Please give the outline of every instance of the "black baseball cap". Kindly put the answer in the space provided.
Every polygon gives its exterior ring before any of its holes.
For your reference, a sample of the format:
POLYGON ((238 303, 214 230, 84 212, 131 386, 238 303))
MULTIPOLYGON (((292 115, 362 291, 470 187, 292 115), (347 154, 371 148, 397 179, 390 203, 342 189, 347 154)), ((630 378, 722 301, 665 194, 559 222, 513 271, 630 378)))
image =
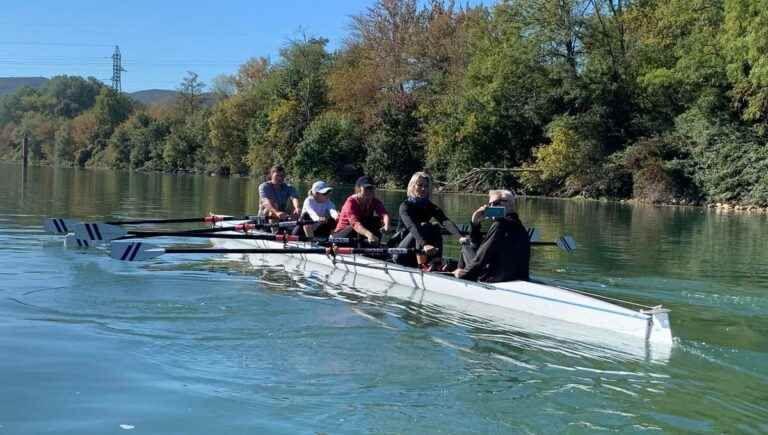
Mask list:
POLYGON ((375 187, 375 183, 374 183, 372 178, 368 176, 362 176, 357 179, 357 180, 355 184, 356 187, 375 187))

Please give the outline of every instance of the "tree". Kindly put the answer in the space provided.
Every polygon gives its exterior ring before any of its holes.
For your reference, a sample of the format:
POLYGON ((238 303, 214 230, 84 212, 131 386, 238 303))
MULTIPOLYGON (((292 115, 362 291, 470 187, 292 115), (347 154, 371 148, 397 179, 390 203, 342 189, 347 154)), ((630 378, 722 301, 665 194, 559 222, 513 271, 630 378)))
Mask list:
POLYGON ((206 85, 200 81, 198 74, 188 70, 187 76, 183 78, 178 90, 177 105, 183 115, 187 116, 199 110, 203 104, 202 92, 206 85))
POLYGON ((15 130, 16 138, 16 143, 22 144, 25 136, 28 141, 30 159, 36 161, 40 161, 47 160, 52 161, 54 157, 53 151, 54 147, 55 134, 57 129, 57 123, 44 115, 36 112, 27 112, 22 119, 19 127, 15 130))
POLYGON ((424 146, 419 122, 416 116, 416 100, 404 93, 393 99, 381 109, 381 113, 377 116, 380 122, 367 138, 366 147, 367 153, 364 166, 366 172, 392 186, 403 187, 413 173, 424 168, 424 146))
MULTIPOLYGON (((238 94, 230 98, 218 102, 212 109, 208 120, 209 136, 211 147, 208 156, 208 168, 220 174, 241 173, 247 173, 249 166, 254 167, 260 164, 263 153, 254 151, 253 159, 246 159, 249 154, 249 149, 256 150, 249 136, 255 125, 263 125, 264 101, 259 93, 251 91, 244 94, 238 94)), ((268 154, 265 158, 270 162, 272 156, 268 154)))
POLYGON ((72 165, 74 158, 74 152, 75 144, 70 125, 68 122, 64 122, 56 132, 55 139, 55 160, 58 165, 72 165))
POLYGON ((293 165, 302 178, 307 179, 342 180, 351 181, 355 175, 359 175, 363 151, 361 133, 353 120, 347 116, 332 112, 327 112, 315 118, 305 132, 303 141, 298 145, 293 165))
MULTIPOLYGON (((304 37, 300 40, 295 40, 281 50, 281 60, 273 71, 276 86, 271 89, 274 93, 274 101, 268 114, 269 126, 266 132, 266 139, 273 150, 278 161, 288 162, 292 160, 297 145, 303 138, 303 132, 311 122, 327 106, 327 88, 325 76, 331 59, 325 49, 328 40, 304 37)), ((257 148, 264 144, 256 143, 257 148)))
POLYGON ((221 74, 213 78, 212 91, 219 99, 226 98, 233 96, 237 92, 236 81, 236 77, 231 75, 221 74))
POLYGON ((102 129, 104 138, 109 137, 115 128, 129 117, 133 111, 133 102, 130 98, 107 87, 103 87, 96 98, 93 110, 97 121, 102 129))
POLYGON ((722 40, 727 60, 727 75, 733 86, 733 102, 744 120, 758 123, 762 133, 768 133, 768 31, 768 2, 764 0, 725 0, 725 22, 722 40))
POLYGON ((426 126, 427 166, 438 176, 454 178, 472 168, 487 164, 514 167, 529 158, 532 147, 542 142, 543 125, 550 118, 552 109, 546 90, 553 86, 547 68, 539 63, 539 48, 533 40, 526 38, 523 24, 518 18, 517 10, 506 5, 495 7, 493 15, 474 22, 470 31, 473 36, 471 51, 472 60, 462 81, 461 90, 456 94, 446 94, 436 106, 426 126))
POLYGON ((168 169, 175 170, 190 170, 204 167, 207 162, 206 154, 210 147, 208 116, 207 111, 201 110, 185 118, 184 124, 172 126, 163 146, 163 159, 168 169))
POLYGON ((92 107, 103 86, 99 81, 92 77, 86 79, 76 76, 69 76, 64 75, 51 78, 40 91, 41 107, 45 112, 53 116, 69 118, 73 118, 92 107))
POLYGON ((364 52, 372 65, 376 65, 379 70, 377 76, 381 78, 383 88, 393 92, 403 92, 409 79, 409 57, 408 50, 411 46, 419 27, 419 17, 417 0, 379 0, 367 9, 366 13, 352 17, 353 37, 365 47, 364 52))
POLYGON ((248 91, 251 87, 264 81, 269 75, 271 71, 271 65, 269 60, 264 57, 250 59, 245 63, 239 67, 238 73, 233 77, 235 88, 237 93, 242 93, 248 91))

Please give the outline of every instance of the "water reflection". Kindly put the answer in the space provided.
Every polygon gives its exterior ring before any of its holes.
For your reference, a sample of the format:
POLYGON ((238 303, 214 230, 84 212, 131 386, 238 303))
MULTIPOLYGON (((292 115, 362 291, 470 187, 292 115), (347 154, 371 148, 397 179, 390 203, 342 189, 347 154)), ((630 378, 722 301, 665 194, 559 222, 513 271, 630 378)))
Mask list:
MULTIPOLYGON (((43 235, 39 227, 43 216, 87 219, 200 216, 211 211, 239 215, 256 211, 258 181, 249 179, 172 176, 29 166, 25 177, 19 164, 0 166, 0 253, 3 263, 0 307, 3 325, 25 321, 56 324, 45 332, 53 336, 68 325, 84 325, 90 347, 118 342, 130 357, 149 364, 134 376, 148 385, 182 384, 201 397, 227 398, 251 410, 307 410, 303 427, 336 427, 342 417, 350 427, 385 427, 382 422, 408 420, 411 429, 420 422, 448 418, 450 427, 477 427, 486 431, 589 432, 602 428, 621 431, 650 430, 768 433, 768 244, 765 215, 725 215, 697 208, 643 206, 589 201, 520 198, 519 207, 523 222, 539 229, 546 240, 568 232, 576 238, 580 249, 570 257, 556 250, 536 249, 533 258, 534 276, 564 285, 642 303, 669 306, 676 347, 664 358, 583 339, 569 339, 537 329, 529 318, 513 326, 465 313, 412 291, 275 267, 253 269, 241 261, 171 256, 141 265, 116 263, 100 254, 64 251, 59 238, 43 235)), ((440 195, 435 199, 456 222, 464 222, 485 197, 476 195, 440 195)), ((404 192, 379 192, 392 211, 403 198, 404 192)), ((338 206, 350 190, 342 186, 333 193, 338 206)), ((77 363, 64 377, 76 380, 83 363, 77 363)), ((68 339, 74 354, 93 352, 68 339)), ((35 355, 5 370, 46 359, 35 355)), ((15 356, 39 347, 15 346, 15 356)), ((28 378, 25 389, 46 387, 28 378)), ((3 343, 15 340, 16 333, 3 335, 3 343)), ((172 403, 177 396, 164 395, 165 403, 172 403)))

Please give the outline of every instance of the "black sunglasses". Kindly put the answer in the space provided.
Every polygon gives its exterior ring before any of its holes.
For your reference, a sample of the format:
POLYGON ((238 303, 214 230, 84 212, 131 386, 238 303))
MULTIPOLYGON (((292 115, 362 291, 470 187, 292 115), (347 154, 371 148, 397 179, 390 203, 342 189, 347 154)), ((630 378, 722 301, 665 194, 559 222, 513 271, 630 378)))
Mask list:
POLYGON ((493 207, 493 206, 497 206, 499 205, 507 202, 507 200, 503 199, 498 199, 494 201, 488 203, 488 206, 493 207))

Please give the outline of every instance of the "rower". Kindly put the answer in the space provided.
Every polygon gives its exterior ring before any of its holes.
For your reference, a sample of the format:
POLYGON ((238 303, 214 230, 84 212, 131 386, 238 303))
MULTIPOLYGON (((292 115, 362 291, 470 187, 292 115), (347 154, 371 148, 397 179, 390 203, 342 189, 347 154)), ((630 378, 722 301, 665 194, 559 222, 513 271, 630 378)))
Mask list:
POLYGON ((365 238, 370 245, 378 245, 381 237, 381 231, 389 232, 391 228, 390 217, 383 204, 376 196, 375 185, 372 179, 367 176, 360 176, 355 183, 355 193, 347 198, 342 208, 333 236, 342 238, 357 234, 365 238))
POLYGON ((443 211, 430 200, 431 186, 431 178, 426 172, 416 172, 410 179, 407 189, 407 199, 399 206, 399 213, 400 221, 397 232, 393 238, 400 239, 399 248, 415 248, 424 252, 420 254, 407 254, 394 256, 394 261, 399 264, 413 267, 418 265, 423 271, 442 270, 443 266, 441 253, 443 248, 442 231, 441 226, 458 239, 462 239, 462 234, 453 222, 449 220, 443 211), (429 221, 436 220, 439 224, 434 224, 429 221))
POLYGON ((470 237, 462 239, 462 253, 458 268, 453 272, 456 278, 490 283, 529 279, 530 242, 528 232, 522 224, 515 209, 515 195, 508 190, 490 190, 488 203, 478 208, 472 215, 470 237), (481 236, 480 225, 484 218, 492 219, 493 223, 485 236, 481 236))
POLYGON ((330 200, 329 196, 332 190, 323 180, 314 182, 304 202, 299 220, 301 222, 305 222, 309 221, 314 222, 309 224, 297 225, 294 230, 294 235, 302 235, 302 229, 305 236, 310 237, 328 237, 336 225, 339 215, 334 203, 330 200))
POLYGON ((289 184, 285 183, 285 171, 283 166, 279 165, 275 165, 270 170, 270 180, 263 183, 259 186, 260 205, 258 215, 273 221, 285 220, 291 217, 298 218, 300 209, 299 202, 299 198, 293 186, 289 184), (292 206, 292 211, 289 216, 289 199, 292 206))

